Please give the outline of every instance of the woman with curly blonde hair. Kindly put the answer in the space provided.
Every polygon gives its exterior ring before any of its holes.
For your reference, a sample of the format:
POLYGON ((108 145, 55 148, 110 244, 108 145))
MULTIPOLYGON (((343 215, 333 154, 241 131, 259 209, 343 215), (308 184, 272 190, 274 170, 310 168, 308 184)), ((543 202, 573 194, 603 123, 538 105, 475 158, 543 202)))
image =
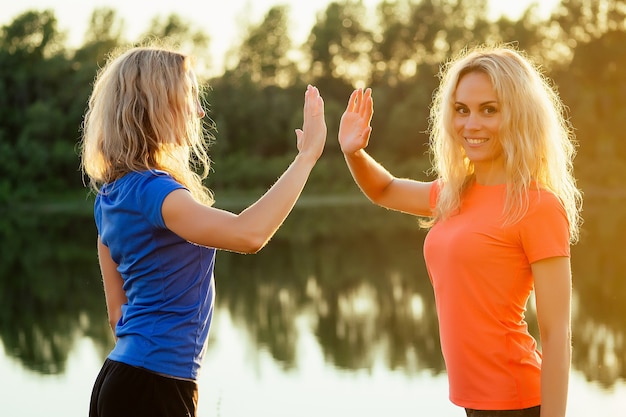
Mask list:
POLYGON ((436 181, 424 182, 395 177, 364 151, 370 138, 373 103, 370 89, 354 91, 340 123, 339 140, 346 161, 355 181, 370 200, 380 206, 418 216, 422 225, 429 229, 424 244, 425 261, 434 290, 439 321, 441 346, 448 374, 451 401, 464 408, 468 416, 542 416, 561 417, 565 415, 571 356, 571 288, 570 247, 578 238, 582 197, 573 175, 574 141, 562 103, 547 79, 522 52, 510 46, 479 46, 465 51, 442 66, 440 83, 431 109, 430 147, 436 181), (541 351, 530 333, 524 317, 527 302, 534 289, 541 344, 541 351))
POLYGON ((309 86, 305 94, 303 128, 296 130, 297 156, 281 177, 259 200, 238 215, 212 207, 212 195, 201 183, 210 170, 202 122, 205 113, 199 100, 199 87, 190 57, 171 49, 147 46, 132 48, 112 56, 97 76, 84 121, 82 144, 82 166, 96 194, 94 213, 98 234, 97 246, 109 319, 116 341, 94 384, 89 417, 192 416, 196 414, 198 378, 211 323, 214 301, 214 266, 216 249, 253 254, 264 247, 291 211, 324 147, 326 136, 323 101, 315 87, 309 86))

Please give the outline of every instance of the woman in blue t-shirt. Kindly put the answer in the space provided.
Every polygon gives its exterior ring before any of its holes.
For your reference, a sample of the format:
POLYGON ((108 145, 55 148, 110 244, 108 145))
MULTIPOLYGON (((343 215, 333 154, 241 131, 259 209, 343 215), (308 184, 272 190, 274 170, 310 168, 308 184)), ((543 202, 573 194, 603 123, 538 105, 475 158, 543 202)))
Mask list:
POLYGON ((189 56, 161 47, 136 47, 113 55, 97 76, 85 117, 81 147, 83 168, 96 194, 94 214, 98 232, 97 246, 109 319, 117 343, 106 360, 94 385, 89 412, 90 417, 157 416, 194 416, 197 403, 197 381, 212 318, 214 295, 213 267, 216 249, 254 254, 264 247, 291 211, 324 147, 326 136, 323 101, 316 87, 308 86, 305 95, 303 128, 295 130, 298 154, 279 180, 256 202, 238 215, 212 207, 212 194, 201 184, 209 170, 209 159, 205 146, 202 118, 206 115, 199 100, 199 88, 189 56))

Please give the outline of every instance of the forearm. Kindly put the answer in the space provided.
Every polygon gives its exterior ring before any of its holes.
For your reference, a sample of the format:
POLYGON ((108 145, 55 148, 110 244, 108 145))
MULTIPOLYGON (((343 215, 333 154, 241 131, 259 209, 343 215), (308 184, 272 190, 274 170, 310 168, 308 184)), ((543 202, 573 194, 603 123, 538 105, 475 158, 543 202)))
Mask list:
POLYGON ((117 341, 116 328, 117 324, 119 321, 121 317, 121 309, 120 309, 118 314, 111 314, 111 312, 109 312, 109 325, 112 332, 113 338, 114 336, 115 341, 117 341))
POLYGON ((377 162, 362 149, 352 154, 344 154, 345 159, 354 180, 364 194, 374 203, 378 203, 381 196, 394 179, 393 175, 388 172, 384 167, 377 162))
POLYGON ((294 206, 301 193, 316 162, 316 159, 299 154, 276 182, 260 199, 239 214, 240 221, 247 222, 249 232, 257 237, 256 251, 265 245, 284 221, 294 206))
MULTIPOLYGON (((566 409, 571 357, 571 273, 569 257, 559 256, 540 260, 531 264, 534 279, 537 314, 542 348, 541 397, 541 417, 564 417, 566 409)), ((566 233, 563 233, 563 240, 567 239, 566 233)))
POLYGON ((102 243, 100 237, 98 237, 98 255, 103 281, 108 318, 110 327, 116 340, 116 326, 122 315, 122 305, 128 301, 123 287, 123 281, 122 277, 117 269, 118 265, 113 261, 108 247, 102 243))
POLYGON ((547 340, 542 340, 542 354, 541 393, 542 397, 541 412, 541 417, 564 417, 566 413, 571 357, 571 342, 569 334, 565 332, 557 337, 554 336, 547 340))

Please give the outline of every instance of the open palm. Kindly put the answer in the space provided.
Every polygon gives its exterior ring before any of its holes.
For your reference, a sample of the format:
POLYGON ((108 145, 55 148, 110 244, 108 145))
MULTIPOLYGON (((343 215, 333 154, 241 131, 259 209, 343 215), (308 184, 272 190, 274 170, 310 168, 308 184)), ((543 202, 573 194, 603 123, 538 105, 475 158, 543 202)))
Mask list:
POLYGON ((341 118, 338 137, 341 149, 344 154, 353 153, 365 148, 368 143, 371 131, 370 123, 373 113, 373 101, 371 95, 371 89, 369 88, 364 91, 360 89, 355 90, 351 95, 346 109, 341 118))
POLYGON ((324 113, 324 102, 317 88, 313 86, 308 85, 305 95, 305 102, 303 114, 303 125, 302 129, 296 129, 297 143, 297 148, 301 154, 309 154, 316 160, 321 156, 326 140, 327 130, 324 113))

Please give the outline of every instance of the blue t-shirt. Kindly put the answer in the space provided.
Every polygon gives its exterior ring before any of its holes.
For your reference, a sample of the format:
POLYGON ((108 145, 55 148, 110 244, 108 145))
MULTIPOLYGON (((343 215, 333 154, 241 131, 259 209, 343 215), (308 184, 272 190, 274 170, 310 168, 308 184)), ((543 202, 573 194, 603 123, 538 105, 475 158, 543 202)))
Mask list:
POLYGON ((213 273, 215 257, 215 249, 192 244, 169 230, 165 225, 161 210, 164 199, 170 192, 184 187, 166 173, 159 171, 131 172, 116 181, 104 186, 96 198, 94 212, 97 229, 102 242, 109 248, 113 260, 117 265, 124 282, 123 287, 129 301, 122 306, 122 316, 116 327, 117 343, 108 357, 113 360, 179 378, 197 379, 204 354, 213 312, 214 298, 214 284, 213 273))

